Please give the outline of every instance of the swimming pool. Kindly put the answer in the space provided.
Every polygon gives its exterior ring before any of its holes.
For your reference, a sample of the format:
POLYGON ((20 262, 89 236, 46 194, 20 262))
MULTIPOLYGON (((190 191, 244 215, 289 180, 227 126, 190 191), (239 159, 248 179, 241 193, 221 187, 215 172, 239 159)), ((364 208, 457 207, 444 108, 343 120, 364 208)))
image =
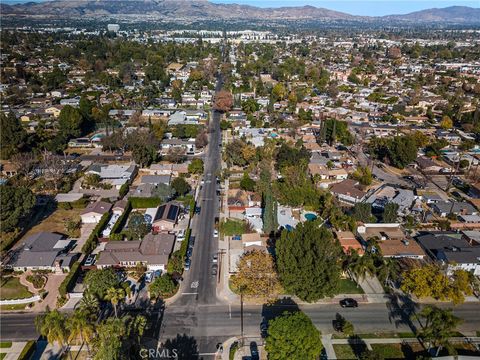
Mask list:
POLYGON ((308 213, 304 214, 305 219, 309 221, 313 221, 317 219, 317 215, 313 213, 308 213))

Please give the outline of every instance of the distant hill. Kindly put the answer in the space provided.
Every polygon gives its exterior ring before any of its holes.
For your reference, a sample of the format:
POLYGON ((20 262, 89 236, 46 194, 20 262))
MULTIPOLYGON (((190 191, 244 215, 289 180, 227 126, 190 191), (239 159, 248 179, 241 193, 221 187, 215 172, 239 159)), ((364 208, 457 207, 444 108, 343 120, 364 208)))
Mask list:
POLYGON ((356 16, 341 12, 311 6, 264 8, 245 5, 212 3, 206 0, 55 0, 38 3, 31 2, 29 3, 12 5, 1 3, 1 11, 3 15, 22 15, 62 17, 123 15, 135 15, 153 17, 159 17, 175 19, 216 19, 289 20, 316 20, 325 21, 334 20, 383 21, 401 21, 467 23, 480 23, 480 9, 456 6, 442 9, 432 9, 420 11, 404 15, 393 15, 382 17, 366 17, 356 16))
POLYGON ((435 8, 418 11, 403 15, 391 15, 383 17, 385 19, 391 19, 405 21, 434 22, 463 23, 480 23, 480 8, 475 8, 460 6, 450 6, 452 7, 440 8, 435 8))

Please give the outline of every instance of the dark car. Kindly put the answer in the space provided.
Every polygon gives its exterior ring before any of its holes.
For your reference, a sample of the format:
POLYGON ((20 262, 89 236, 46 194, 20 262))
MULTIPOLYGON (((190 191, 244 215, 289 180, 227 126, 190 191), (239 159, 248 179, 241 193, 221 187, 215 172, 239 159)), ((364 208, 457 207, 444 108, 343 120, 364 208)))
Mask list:
POLYGON ((254 360, 259 360, 259 356, 258 347, 256 342, 251 342, 250 345, 251 359, 254 360))
POLYGON ((189 247, 187 250, 186 255, 189 259, 192 255, 193 250, 192 247, 189 247))
POLYGON ((187 272, 190 268, 191 263, 190 259, 186 259, 185 262, 185 267, 184 267, 186 271, 187 269, 187 272))
POLYGON ((201 208, 202 207, 195 207, 195 214, 198 214, 196 215, 200 214, 201 208))
POLYGON ((218 271, 218 267, 217 264, 213 264, 212 267, 212 273, 211 271, 212 276, 216 276, 218 271))
POLYGON ((268 321, 264 318, 261 323, 260 326, 261 337, 264 338, 266 338, 268 334, 268 321))
POLYGON ((350 298, 346 298, 344 299, 343 299, 339 302, 342 308, 354 308, 358 307, 358 302, 354 299, 350 298))

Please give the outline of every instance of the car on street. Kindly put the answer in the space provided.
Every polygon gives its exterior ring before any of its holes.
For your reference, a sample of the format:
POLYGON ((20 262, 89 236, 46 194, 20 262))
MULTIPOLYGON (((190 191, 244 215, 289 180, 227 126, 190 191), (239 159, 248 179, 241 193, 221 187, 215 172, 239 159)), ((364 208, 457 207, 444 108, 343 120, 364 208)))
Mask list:
POLYGON ((191 257, 193 252, 193 248, 191 247, 190 246, 187 250, 186 255, 189 259, 191 257))
POLYGON ((259 354, 258 347, 256 342, 251 342, 250 345, 250 349, 251 357, 250 355, 251 360, 259 360, 259 354))
POLYGON ((198 214, 196 215, 200 214, 201 208, 202 207, 195 207, 195 214, 198 214))
POLYGON ((212 260, 212 261, 214 264, 218 262, 218 256, 217 254, 213 255, 212 260))
POLYGON ((212 266, 212 270, 211 272, 212 276, 216 276, 218 272, 218 266, 217 264, 213 264, 212 266))
POLYGON ((266 338, 268 334, 268 323, 267 319, 264 318, 261 323, 260 326, 260 330, 261 336, 262 338, 266 338))
POLYGON ((218 237, 218 232, 215 228, 213 235, 214 237, 218 237))
POLYGON ((191 263, 190 259, 187 259, 186 258, 185 263, 185 264, 184 268, 187 272, 190 268, 191 263))
POLYGON ((354 299, 350 298, 341 299, 339 303, 342 308, 354 308, 358 307, 358 302, 354 299))

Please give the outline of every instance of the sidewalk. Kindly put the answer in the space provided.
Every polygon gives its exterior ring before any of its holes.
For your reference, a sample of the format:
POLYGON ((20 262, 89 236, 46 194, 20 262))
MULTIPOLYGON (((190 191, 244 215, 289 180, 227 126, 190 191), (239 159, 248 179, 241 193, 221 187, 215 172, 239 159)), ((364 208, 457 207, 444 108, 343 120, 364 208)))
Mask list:
POLYGON ((18 359, 19 356, 23 349, 27 343, 28 342, 12 342, 12 346, 8 348, 1 348, 0 350, 0 354, 6 354, 6 355, 3 360, 14 360, 18 359))

